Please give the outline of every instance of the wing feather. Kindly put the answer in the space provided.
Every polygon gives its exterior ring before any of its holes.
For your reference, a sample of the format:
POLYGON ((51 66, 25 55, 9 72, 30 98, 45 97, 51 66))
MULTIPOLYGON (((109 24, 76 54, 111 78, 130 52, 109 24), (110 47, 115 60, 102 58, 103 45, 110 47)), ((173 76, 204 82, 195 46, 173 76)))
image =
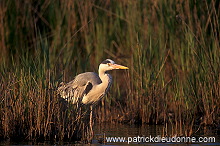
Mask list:
POLYGON ((85 72, 87 73, 83 73, 76 76, 73 81, 70 81, 70 82, 66 84, 62 82, 58 88, 58 92, 61 96, 63 98, 67 100, 68 101, 72 102, 74 104, 82 101, 83 96, 87 95, 92 89, 95 86, 101 83, 102 82, 98 75, 99 74, 97 74, 93 72, 85 72))

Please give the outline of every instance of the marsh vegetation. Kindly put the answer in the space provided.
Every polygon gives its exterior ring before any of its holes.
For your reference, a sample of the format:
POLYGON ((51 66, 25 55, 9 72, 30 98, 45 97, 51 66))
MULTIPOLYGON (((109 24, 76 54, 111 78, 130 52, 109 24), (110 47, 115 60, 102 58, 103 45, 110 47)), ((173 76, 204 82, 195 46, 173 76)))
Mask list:
POLYGON ((17 1, 9 0, 1 0, 0 5, 0 107, 0 138, 13 140, 20 136, 23 140, 49 140, 80 139, 86 136, 87 123, 84 117, 78 118, 73 105, 62 105, 56 92, 58 85, 61 81, 70 81, 76 75, 82 72, 89 71, 97 72, 99 63, 105 59, 110 58, 121 64, 128 66, 129 71, 112 72, 114 82, 109 94, 97 106, 95 112, 96 122, 119 122, 133 124, 155 124, 172 125, 174 131, 179 135, 192 135, 196 132, 195 125, 200 127, 210 125, 216 128, 220 123, 220 56, 219 37, 220 27, 219 23, 220 5, 219 0, 184 0, 157 1, 153 0, 133 1, 102 1, 94 0, 90 1, 72 0, 61 1, 43 0, 21 0, 17 1))

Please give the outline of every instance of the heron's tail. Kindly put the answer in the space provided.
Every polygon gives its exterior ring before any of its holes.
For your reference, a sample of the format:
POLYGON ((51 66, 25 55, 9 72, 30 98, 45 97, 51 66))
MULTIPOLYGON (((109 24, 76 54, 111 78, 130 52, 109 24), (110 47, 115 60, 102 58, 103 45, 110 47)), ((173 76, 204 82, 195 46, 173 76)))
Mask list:
POLYGON ((58 87, 57 89, 57 93, 61 95, 62 98, 64 95, 64 93, 66 85, 64 82, 61 82, 58 87))
POLYGON ((64 84, 66 83, 61 82, 57 90, 58 94, 64 99, 69 102, 70 102, 74 104, 78 102, 78 92, 75 90, 78 88, 70 86, 69 84, 64 84))

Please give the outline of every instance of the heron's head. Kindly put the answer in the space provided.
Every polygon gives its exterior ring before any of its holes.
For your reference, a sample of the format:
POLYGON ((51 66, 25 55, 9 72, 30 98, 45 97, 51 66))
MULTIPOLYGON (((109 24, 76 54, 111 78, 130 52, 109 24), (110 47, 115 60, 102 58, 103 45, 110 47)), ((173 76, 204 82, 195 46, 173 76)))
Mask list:
POLYGON ((119 69, 128 69, 128 67, 117 64, 112 60, 111 59, 107 59, 103 61, 99 66, 99 70, 101 70, 105 72, 110 70, 119 69))

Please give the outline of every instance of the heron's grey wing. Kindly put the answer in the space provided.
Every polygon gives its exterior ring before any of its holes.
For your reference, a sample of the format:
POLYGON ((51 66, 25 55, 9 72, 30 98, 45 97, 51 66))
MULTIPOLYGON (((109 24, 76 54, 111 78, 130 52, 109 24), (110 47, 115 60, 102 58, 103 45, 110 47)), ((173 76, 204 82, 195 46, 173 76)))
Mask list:
POLYGON ((101 83, 101 79, 99 78, 98 74, 91 72, 87 72, 77 75, 74 79, 74 80, 66 84, 62 84, 58 89, 58 91, 62 98, 66 99, 74 104, 82 101, 83 96, 87 94, 92 90, 93 86, 97 85, 101 83))
POLYGON ((78 84, 79 85, 84 85, 89 81, 92 85, 96 85, 101 83, 102 82, 100 78, 97 73, 91 72, 85 72, 87 73, 82 73, 76 76, 74 80, 72 81, 78 84))

